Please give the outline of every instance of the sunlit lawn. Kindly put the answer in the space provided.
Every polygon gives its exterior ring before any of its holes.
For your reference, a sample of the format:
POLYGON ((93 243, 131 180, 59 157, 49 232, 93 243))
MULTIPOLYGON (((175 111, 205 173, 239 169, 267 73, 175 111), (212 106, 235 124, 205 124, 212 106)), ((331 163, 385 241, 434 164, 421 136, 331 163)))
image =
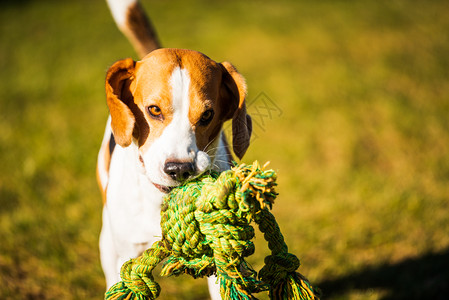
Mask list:
MULTIPOLYGON (((325 299, 446 299, 449 289, 449 20, 449 1, 213 1, 148 1, 143 2, 165 46, 199 50, 217 61, 230 60, 247 79, 249 89, 248 102, 255 123, 253 143, 244 161, 271 161, 271 167, 278 171, 280 193, 274 211, 291 251, 302 259, 301 272, 322 289, 325 299)), ((102 299, 104 285, 97 244, 101 223, 101 198, 95 181, 95 162, 107 114, 103 88, 105 71, 115 60, 129 56, 136 57, 131 47, 118 31, 104 1, 22 1, 0 2, 0 299, 102 299)), ((183 278, 162 279, 162 299, 207 299, 205 282, 183 278)), ((262 238, 258 237, 256 254, 250 260, 259 269, 267 252, 262 238)))

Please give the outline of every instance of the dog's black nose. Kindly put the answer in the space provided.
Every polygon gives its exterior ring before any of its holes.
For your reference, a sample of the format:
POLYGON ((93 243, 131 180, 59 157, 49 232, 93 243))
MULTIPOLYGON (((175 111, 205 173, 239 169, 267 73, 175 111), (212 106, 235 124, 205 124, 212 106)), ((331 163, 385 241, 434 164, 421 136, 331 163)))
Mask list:
POLYGON ((195 167, 193 163, 191 162, 183 162, 169 161, 171 162, 166 162, 164 166, 164 172, 170 176, 173 179, 180 182, 187 180, 189 177, 195 173, 195 167))

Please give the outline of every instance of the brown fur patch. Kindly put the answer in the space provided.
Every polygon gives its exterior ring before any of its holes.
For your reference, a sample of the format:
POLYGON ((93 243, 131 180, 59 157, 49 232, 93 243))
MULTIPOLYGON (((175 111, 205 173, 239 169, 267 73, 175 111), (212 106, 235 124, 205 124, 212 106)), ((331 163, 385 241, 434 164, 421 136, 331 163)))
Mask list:
MULTIPOLYGON (((111 157, 110 142, 106 143, 103 143, 100 149, 98 158, 103 163, 97 163, 96 178, 102 195, 103 205, 106 203, 106 197, 107 185, 101 182, 101 178, 100 173, 108 174, 110 165, 111 157), (100 166, 101 164, 101 168, 100 170, 100 166)), ((111 137, 112 139, 112 134, 111 137)))
POLYGON ((131 144, 133 132, 135 128, 135 116, 129 107, 133 102, 132 96, 129 90, 130 81, 132 80, 135 64, 135 62, 129 58, 118 61, 111 66, 107 72, 105 90, 106 88, 106 97, 112 120, 111 126, 117 143, 122 146, 125 147, 131 144))
POLYGON ((141 58, 142 58, 149 53, 154 50, 160 48, 160 44, 155 30, 150 21, 146 15, 142 6, 140 2, 136 2, 129 7, 125 27, 121 29, 131 42, 141 58))

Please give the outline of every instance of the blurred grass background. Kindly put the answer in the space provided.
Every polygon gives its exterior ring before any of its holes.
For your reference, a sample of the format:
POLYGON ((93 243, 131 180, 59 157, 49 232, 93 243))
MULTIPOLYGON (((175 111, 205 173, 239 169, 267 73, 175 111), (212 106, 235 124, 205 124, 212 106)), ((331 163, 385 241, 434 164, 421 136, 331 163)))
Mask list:
MULTIPOLYGON (((157 1, 143 0, 164 46, 199 50, 217 61, 230 60, 245 75, 249 88, 248 100, 255 124, 253 143, 243 161, 269 161, 279 175, 279 196, 274 211, 291 251, 299 256, 303 264, 300 271, 323 290, 325 299, 446 299, 449 289, 449 20, 449 1, 343 1, 301 1, 289 0, 267 1, 157 1)), ((117 29, 104 1, 39 1, 0 1, 0 299, 100 299, 104 291, 103 276, 99 261, 97 242, 101 224, 101 199, 95 181, 95 162, 108 112, 103 89, 105 71, 117 59, 136 55, 117 29)), ((162 279, 163 299, 208 299, 204 281, 162 279)), ((266 251, 263 238, 257 237, 257 253, 250 261, 259 269, 266 251)))

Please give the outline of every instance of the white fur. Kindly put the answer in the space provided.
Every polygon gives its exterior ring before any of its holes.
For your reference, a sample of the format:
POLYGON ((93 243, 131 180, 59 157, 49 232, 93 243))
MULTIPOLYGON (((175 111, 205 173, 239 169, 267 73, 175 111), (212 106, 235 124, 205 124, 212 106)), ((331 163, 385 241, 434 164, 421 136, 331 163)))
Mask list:
POLYGON ((219 283, 216 276, 215 275, 207 278, 207 281, 211 300, 221 300, 220 288, 219 283))
POLYGON ((117 24, 120 28, 124 26, 125 26, 127 17, 128 9, 131 5, 137 2, 139 0, 107 0, 107 2, 109 6, 114 19, 117 24))
POLYGON ((128 260, 141 254, 143 250, 150 247, 152 243, 161 238, 160 217, 160 207, 163 195, 146 177, 138 157, 138 147, 134 143, 125 148, 118 145, 114 150, 109 171, 110 175, 106 197, 107 201, 103 210, 103 225, 100 240, 100 246, 102 265, 106 274, 107 288, 120 280, 119 274, 121 265, 128 260))

